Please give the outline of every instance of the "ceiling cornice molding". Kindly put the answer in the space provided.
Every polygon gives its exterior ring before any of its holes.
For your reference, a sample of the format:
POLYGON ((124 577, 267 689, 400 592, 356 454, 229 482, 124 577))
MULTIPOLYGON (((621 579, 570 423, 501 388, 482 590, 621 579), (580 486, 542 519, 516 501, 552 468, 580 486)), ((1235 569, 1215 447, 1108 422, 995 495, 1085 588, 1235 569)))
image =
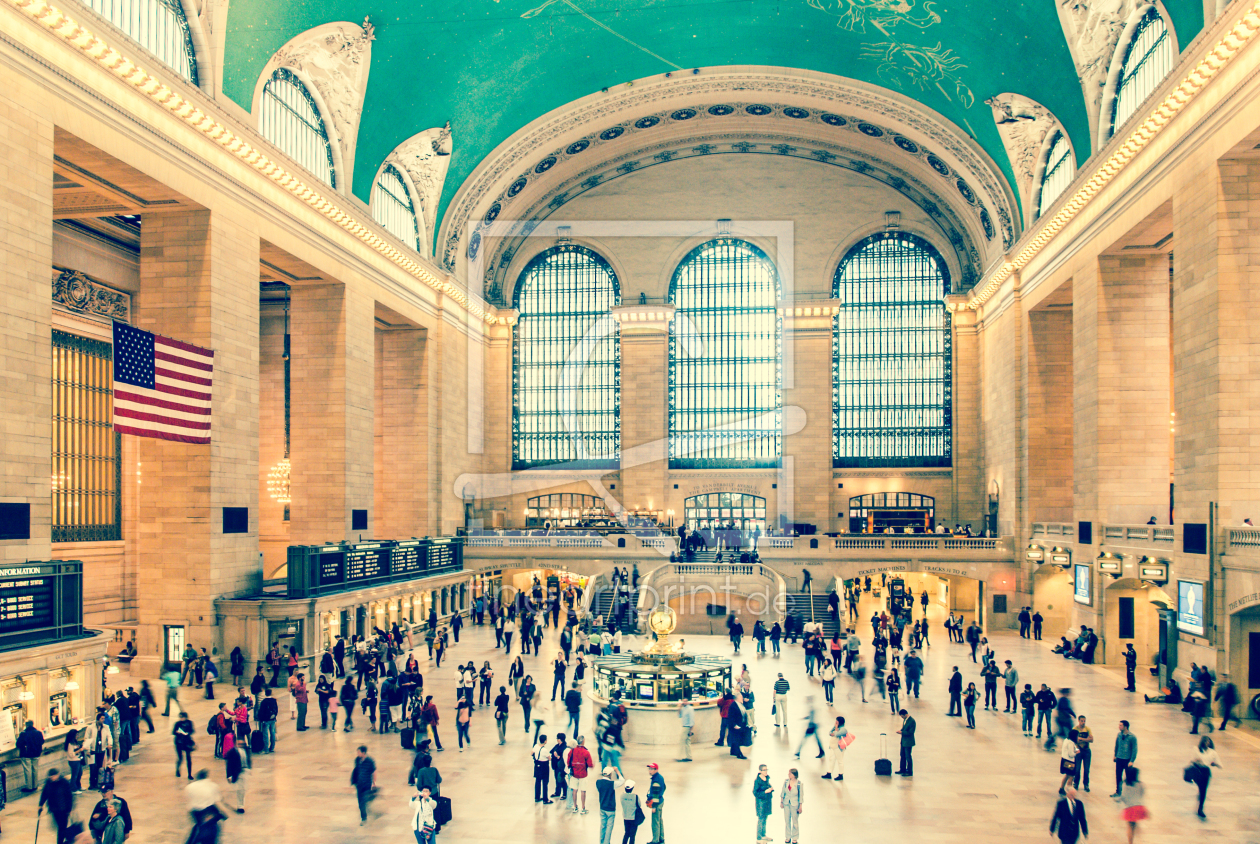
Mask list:
POLYGON ((1227 67, 1243 48, 1252 41, 1260 30, 1260 0, 1243 7, 1237 19, 1231 24, 1227 22, 1216 32, 1222 32, 1217 41, 1204 51, 1196 63, 1188 50, 1163 87, 1168 92, 1128 136, 1114 138, 1106 159, 1078 175, 1074 192, 1060 201, 1054 214, 1042 217, 1039 225, 1026 232, 1017 245, 1017 250, 976 287, 966 305, 970 309, 981 309, 1010 280, 1037 257, 1046 246, 1112 182, 1200 93, 1223 68, 1227 67), (1184 74, 1178 83, 1173 85, 1178 73, 1184 74))
POLYGON ((591 145, 663 126, 678 129, 666 119, 640 128, 634 118, 655 112, 671 114, 679 110, 695 110, 696 126, 726 118, 709 114, 705 108, 724 101, 788 103, 773 112, 775 118, 783 118, 782 108, 801 108, 816 123, 819 109, 841 113, 850 123, 879 122, 883 131, 906 136, 918 145, 932 145, 929 151, 971 185, 976 185, 977 203, 991 210, 993 225, 1008 243, 1014 239, 1014 195, 998 167, 974 141, 928 108, 886 89, 825 74, 783 68, 704 68, 696 75, 674 79, 655 77, 628 84, 611 93, 594 94, 557 109, 526 126, 497 147, 462 184, 443 219, 438 243, 445 267, 455 270, 465 258, 471 220, 480 220, 494 203, 514 196, 509 190, 550 158, 556 158, 539 173, 566 158, 566 149, 584 144, 582 151, 591 145), (610 139, 603 135, 621 129, 610 139))

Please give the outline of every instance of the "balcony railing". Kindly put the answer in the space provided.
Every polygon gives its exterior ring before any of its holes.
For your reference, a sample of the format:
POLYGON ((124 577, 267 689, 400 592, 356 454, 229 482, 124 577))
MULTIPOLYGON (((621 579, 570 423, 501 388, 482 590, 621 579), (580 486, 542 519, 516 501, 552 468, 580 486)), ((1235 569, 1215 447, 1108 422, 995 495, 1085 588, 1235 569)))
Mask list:
POLYGON ((1237 549, 1245 553, 1254 554, 1260 553, 1260 529, 1247 529, 1229 529, 1228 534, 1228 546, 1230 551, 1237 549))
POLYGON ((1069 523, 1033 523, 1032 528, 1032 536, 1037 537, 1042 536, 1063 537, 1071 541, 1075 536, 1075 527, 1069 523))
POLYGON ((1163 550, 1171 550, 1175 540, 1174 528, 1170 526, 1140 525, 1104 525, 1102 529, 1103 544, 1163 550))
POLYGON ((835 538, 835 547, 839 549, 862 550, 1002 550, 1005 546, 1000 538, 978 538, 952 537, 947 535, 935 536, 899 537, 894 535, 882 536, 843 536, 835 538))
POLYGON ((468 536, 465 541, 466 547, 585 547, 592 548, 611 547, 612 543, 599 536, 572 536, 557 535, 553 536, 468 536))

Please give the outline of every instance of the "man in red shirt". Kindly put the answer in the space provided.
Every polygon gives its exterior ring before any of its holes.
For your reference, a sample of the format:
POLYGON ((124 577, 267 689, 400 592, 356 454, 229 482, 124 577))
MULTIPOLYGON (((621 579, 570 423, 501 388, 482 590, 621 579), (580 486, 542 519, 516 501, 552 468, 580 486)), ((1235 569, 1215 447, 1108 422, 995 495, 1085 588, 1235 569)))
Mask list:
POLYGON ((728 713, 729 709, 734 702, 733 694, 729 690, 719 699, 718 706, 721 718, 719 740, 715 742, 715 746, 723 746, 728 730, 728 713))
POLYGON ((587 814, 586 804, 587 782, 589 770, 594 766, 594 762, 589 752, 584 745, 584 737, 578 736, 576 746, 569 751, 567 762, 568 771, 573 779, 570 791, 572 803, 572 811, 576 813, 587 814))

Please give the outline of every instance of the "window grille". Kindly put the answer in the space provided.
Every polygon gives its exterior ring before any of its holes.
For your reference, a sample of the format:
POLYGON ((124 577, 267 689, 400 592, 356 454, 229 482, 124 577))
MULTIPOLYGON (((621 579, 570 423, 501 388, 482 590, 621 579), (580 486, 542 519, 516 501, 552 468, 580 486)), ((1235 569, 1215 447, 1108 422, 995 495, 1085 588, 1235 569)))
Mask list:
POLYGON ((321 180, 331 186, 336 187, 331 146, 324 122, 311 95, 299 78, 290 71, 282 68, 276 70, 264 87, 260 107, 260 130, 266 138, 321 180))
POLYGON ((382 169, 373 187, 370 199, 370 206, 375 220, 388 231, 403 242, 420 251, 420 245, 417 218, 413 202, 405 183, 394 165, 386 164, 382 169))
POLYGON ((566 468, 618 468, 620 456, 620 349, 618 328, 609 311, 620 303, 619 283, 611 267, 598 254, 581 246, 565 245, 552 248, 533 258, 520 275, 514 296, 514 306, 521 312, 513 334, 513 467, 519 469, 562 465, 566 468))
POLYGON ((1074 179, 1076 170, 1070 146, 1062 132, 1057 132, 1050 145, 1046 166, 1040 185, 1038 216, 1043 215, 1063 193, 1074 179))
POLYGON ((781 320, 777 311, 779 280, 774 264, 757 246, 741 240, 724 238, 705 243, 693 250, 674 271, 669 300, 676 306, 669 337, 669 464, 671 468, 771 468, 779 466, 781 451, 781 320))
POLYGON ((684 522, 693 529, 706 528, 722 528, 733 524, 737 529, 751 531, 757 528, 766 531, 766 499, 756 495, 734 492, 717 492, 698 495, 686 498, 684 502, 684 522))
POLYGON ((57 331, 52 331, 52 542, 89 542, 121 539, 121 436, 112 428, 112 349, 109 343, 57 331))
POLYGON ((1133 36, 1127 47, 1117 86, 1112 121, 1112 134, 1118 131, 1148 98, 1170 72, 1176 60, 1170 35, 1166 23, 1155 8, 1151 6, 1136 27, 1133 36))
POLYGON ((951 466, 951 319, 942 299, 948 289, 947 269, 933 246, 913 235, 884 233, 870 237, 855 246, 841 263, 835 276, 834 294, 844 302, 833 324, 833 467, 951 466))
POLYGON ((190 83, 198 86, 198 70, 189 25, 179 0, 81 0, 92 10, 129 36, 190 83))

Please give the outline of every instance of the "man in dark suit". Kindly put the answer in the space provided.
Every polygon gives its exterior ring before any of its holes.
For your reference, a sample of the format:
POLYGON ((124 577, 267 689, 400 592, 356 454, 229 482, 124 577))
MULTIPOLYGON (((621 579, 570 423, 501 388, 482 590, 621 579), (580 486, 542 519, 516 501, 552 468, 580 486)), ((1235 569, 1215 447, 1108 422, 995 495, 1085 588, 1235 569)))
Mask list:
POLYGON ((1073 788, 1068 788, 1064 796, 1060 797, 1050 824, 1050 832, 1053 836, 1056 832, 1062 844, 1075 844, 1081 836, 1088 838, 1088 826, 1084 806, 1077 798, 1077 791, 1073 788))
POLYGON ((903 718, 902 728, 896 732, 901 736, 900 743, 900 755, 899 766, 896 773, 906 777, 913 777, 913 765, 912 754, 915 743, 915 735, 916 723, 914 719, 908 715, 907 710, 901 709, 898 714, 903 718))
POLYGON ((962 713, 961 701, 962 683, 962 678, 957 666, 954 666, 952 675, 949 681, 948 687, 950 698, 950 707, 947 715, 952 716, 961 717, 962 713))

